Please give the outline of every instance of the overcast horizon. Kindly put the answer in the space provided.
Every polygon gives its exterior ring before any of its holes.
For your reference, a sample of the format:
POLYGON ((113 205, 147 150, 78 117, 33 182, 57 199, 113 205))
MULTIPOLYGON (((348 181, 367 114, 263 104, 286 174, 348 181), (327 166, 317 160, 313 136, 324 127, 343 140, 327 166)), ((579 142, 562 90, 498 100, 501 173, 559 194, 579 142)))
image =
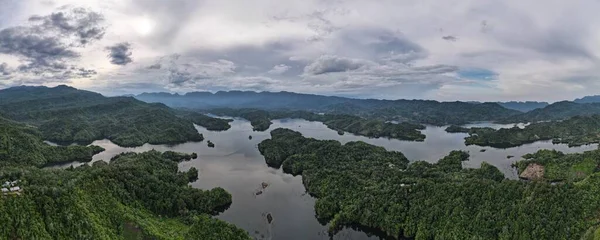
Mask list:
POLYGON ((560 101, 600 94, 600 45, 600 31, 592 27, 600 22, 600 1, 589 0, 573 3, 555 0, 549 1, 391 1, 329 0, 253 1, 231 0, 227 1, 93 0, 86 1, 64 0, 0 0, 0 88, 22 85, 38 85, 55 86, 61 84, 98 92, 108 96, 149 92, 177 92, 234 90, 251 91, 282 91, 361 98, 392 99, 427 99, 443 101, 560 101))

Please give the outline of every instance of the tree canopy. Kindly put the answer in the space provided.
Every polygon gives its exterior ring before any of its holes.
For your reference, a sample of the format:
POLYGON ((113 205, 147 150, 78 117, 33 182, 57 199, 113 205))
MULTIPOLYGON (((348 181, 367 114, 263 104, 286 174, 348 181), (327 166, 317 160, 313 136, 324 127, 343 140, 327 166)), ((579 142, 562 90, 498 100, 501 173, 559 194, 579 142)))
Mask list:
POLYGON ((497 168, 484 162, 479 169, 464 169, 461 162, 468 160, 469 153, 461 151, 454 151, 436 163, 417 161, 410 164, 403 154, 361 142, 350 142, 343 145, 336 141, 305 138, 300 133, 286 129, 276 129, 271 132, 272 138, 259 143, 259 149, 270 166, 283 168, 284 172, 301 176, 307 191, 318 199, 315 206, 316 216, 330 223, 330 230, 334 232, 343 226, 356 224, 381 230, 390 236, 420 239, 576 239, 595 229, 600 208, 600 195, 595 194, 600 188, 595 179, 600 179, 600 173, 593 173, 581 181, 555 185, 542 181, 526 182, 506 179, 497 168))
POLYGON ((207 216, 220 212, 231 203, 231 195, 221 188, 202 190, 189 187, 188 182, 197 179, 197 170, 193 169, 188 172, 178 172, 177 161, 181 160, 170 153, 162 153, 155 151, 140 153, 124 153, 115 157, 108 163, 102 161, 96 162, 92 165, 64 170, 54 169, 40 169, 26 166, 1 168, 0 172, 1 180, 19 180, 22 191, 20 195, 9 195, 0 197, 0 221, 4 224, 0 231, 0 239, 126 239, 137 234, 145 239, 207 239, 203 237, 228 236, 232 239, 250 239, 247 233, 231 225, 207 216), (189 178, 195 174, 196 178, 189 178))

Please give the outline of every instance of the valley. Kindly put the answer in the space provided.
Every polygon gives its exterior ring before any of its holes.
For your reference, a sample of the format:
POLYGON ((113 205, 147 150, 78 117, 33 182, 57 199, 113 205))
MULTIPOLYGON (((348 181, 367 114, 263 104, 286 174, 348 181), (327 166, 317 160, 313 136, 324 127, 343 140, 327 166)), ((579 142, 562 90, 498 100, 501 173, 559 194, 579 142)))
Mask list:
POLYGON ((150 104, 132 99, 108 98, 64 87, 27 90, 49 92, 0 103, 1 109, 22 109, 14 112, 0 112, 8 118, 0 123, 3 139, 0 171, 3 181, 19 181, 20 192, 0 199, 4 207, 19 204, 45 204, 43 208, 0 208, 9 227, 1 236, 68 238, 77 236, 104 239, 131 239, 149 237, 160 239, 266 239, 370 239, 403 238, 428 239, 438 236, 465 238, 471 236, 512 238, 519 236, 549 239, 570 236, 587 237, 597 231, 591 219, 600 208, 592 193, 597 191, 595 183, 598 145, 592 138, 596 116, 581 116, 563 121, 513 125, 481 121, 463 125, 434 125, 392 121, 358 116, 300 111, 218 108, 210 110, 176 109, 155 103, 150 104), (115 117, 105 130, 99 131, 92 125, 82 128, 67 124, 58 128, 47 128, 49 123, 75 118, 89 119, 87 125, 114 114, 127 113, 141 116, 131 118, 115 117), (532 165, 546 172, 531 182, 519 180, 532 165), (516 144, 507 145, 466 143, 475 137, 482 139, 499 139, 516 144), (53 222, 72 211, 79 211, 77 225, 53 222), (24 230, 16 217, 20 214, 39 216, 28 220, 37 230, 24 230), (33 108, 36 96, 43 96, 44 101, 59 103, 42 109, 33 108), (163 131, 161 126, 171 122, 192 134, 163 131), (547 218, 547 224, 527 224, 520 219, 547 218), (539 137, 515 142, 511 136, 527 136, 528 131, 539 137), (62 192, 65 197, 51 201, 43 200, 55 193, 50 190, 62 192), (73 137, 90 131, 99 133, 80 141, 73 137), (51 137, 50 129, 60 129, 65 137, 51 137), (114 137, 110 131, 125 131, 130 137, 114 137), (482 227, 476 228, 469 225, 470 219, 478 219, 482 227), (536 195, 532 202, 523 201, 522 195, 536 195), (480 214, 509 211, 495 217, 480 214), (554 203, 564 206, 579 206, 557 210, 554 203), (569 226, 568 231, 557 231, 561 226, 569 226), (80 226, 90 231, 76 232, 80 226), (99 202, 99 207, 92 207, 92 202, 99 202), (535 206, 539 211, 525 211, 535 206), (162 135, 172 140, 160 140, 162 135))

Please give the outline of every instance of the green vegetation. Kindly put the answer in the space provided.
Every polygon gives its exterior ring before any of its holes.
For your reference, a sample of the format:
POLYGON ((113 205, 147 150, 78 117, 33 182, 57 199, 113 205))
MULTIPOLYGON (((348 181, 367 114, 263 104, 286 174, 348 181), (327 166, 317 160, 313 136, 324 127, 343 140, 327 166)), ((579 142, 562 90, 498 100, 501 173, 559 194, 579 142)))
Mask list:
POLYGON ((34 128, 23 124, 17 123, 0 117, 0 166, 15 165, 31 165, 40 167, 49 164, 61 163, 74 161, 87 162, 92 160, 92 156, 105 150, 101 146, 52 146, 43 142, 40 132, 34 128))
POLYGON ((264 131, 268 129, 272 123, 271 113, 267 111, 260 110, 254 109, 213 109, 208 112, 215 114, 223 116, 240 117, 250 121, 254 131, 264 131))
POLYGON ((180 116, 183 118, 190 120, 190 121, 211 131, 223 131, 227 130, 232 126, 228 123, 234 120, 229 119, 213 118, 200 113, 194 112, 184 111, 180 111, 180 116))
POLYGON ((211 148, 214 148, 215 146, 215 144, 209 140, 208 142, 207 140, 207 146, 211 148))
POLYGON ((65 170, 53 169, 40 169, 26 166, 0 168, 1 181, 20 179, 23 192, 19 195, 9 195, 0 197, 0 220, 4 226, 0 230, 0 239, 129 239, 133 238, 154 239, 217 239, 217 236, 227 236, 219 239, 250 239, 247 233, 231 225, 206 215, 220 212, 231 203, 231 195, 220 188, 205 191, 189 187, 188 183, 197 171, 179 172, 176 159, 168 159, 174 154, 150 151, 143 153, 124 153, 113 158, 110 163, 100 161, 88 166, 65 170))
POLYGON ((470 145, 500 147, 504 148, 518 146, 524 144, 542 140, 551 140, 555 143, 565 143, 571 146, 578 146, 593 143, 598 143, 600 140, 600 115, 595 115, 591 116, 576 116, 563 121, 547 122, 543 122, 531 124, 522 129, 517 127, 496 130, 491 128, 471 128, 469 132, 470 136, 465 138, 465 144, 470 145))
POLYGON ((532 122, 549 121, 562 120, 570 118, 576 116, 588 116, 598 114, 600 114, 600 103, 578 103, 567 101, 561 101, 549 105, 543 108, 538 109, 525 113, 517 115, 510 116, 503 119, 499 119, 498 123, 499 122, 504 123, 515 123, 519 122, 523 123, 532 122))
MULTIPOLYGON (((271 111, 287 110, 296 111, 321 112, 331 114, 346 114, 371 119, 378 119, 384 121, 393 120, 401 122, 410 122, 436 125, 441 126, 451 124, 464 124, 474 121, 494 121, 521 114, 521 112, 503 107, 497 103, 446 102, 442 102, 427 100, 389 100, 367 99, 356 99, 284 92, 220 91, 216 93, 204 92, 191 92, 184 95, 164 93, 144 93, 135 97, 146 102, 160 102, 173 107, 181 107, 204 110, 219 108, 256 109, 271 111)), ((268 129, 257 122, 258 129, 268 129)), ((268 123, 264 120, 263 124, 268 123)))
POLYGON ((366 119, 359 117, 350 115, 318 114, 301 111, 268 111, 253 109, 213 109, 210 113, 244 118, 250 121, 255 131, 264 131, 268 129, 272 123, 271 120, 275 119, 292 118, 304 119, 310 121, 318 121, 323 123, 329 128, 338 132, 348 132, 362 136, 373 137, 386 137, 404 140, 421 141, 425 140, 425 135, 420 132, 425 126, 418 124, 414 124, 405 122, 401 123, 392 123, 379 120, 370 119, 366 119))
POLYGON ((514 165, 520 174, 531 164, 540 164, 544 169, 543 179, 552 182, 563 181, 574 182, 582 180, 593 174, 599 170, 600 162, 600 150, 590 151, 582 153, 567 154, 554 150, 539 150, 538 152, 531 154, 527 154, 523 156, 524 159, 515 163, 514 165))
POLYGON ((454 151, 434 164, 422 161, 411 163, 401 154, 361 142, 351 142, 343 145, 336 141, 305 138, 299 133, 284 128, 271 131, 272 138, 259 143, 259 149, 269 166, 282 167, 284 172, 301 176, 307 191, 318 199, 315 205, 316 216, 330 223, 330 229, 333 233, 342 226, 355 224, 378 229, 395 238, 404 237, 419 239, 578 239, 590 232, 596 231, 600 207, 600 173, 593 173, 575 184, 552 185, 543 181, 526 182, 504 179, 503 174, 495 167, 483 162, 479 169, 463 169, 462 164, 469 156, 467 152, 454 151))
POLYGON ((449 125, 445 130, 446 132, 451 133, 468 133, 470 130, 471 129, 455 125, 449 125))
POLYGON ((185 153, 181 153, 172 151, 166 151, 162 153, 162 157, 164 158, 175 162, 179 162, 188 161, 192 159, 196 159, 197 158, 197 154, 195 153, 189 154, 185 153))
POLYGON ((191 121, 176 116, 174 111, 162 104, 149 104, 130 97, 105 97, 96 93, 79 90, 65 86, 59 86, 54 88, 38 87, 18 87, 0 90, 0 114, 7 118, 37 126, 42 134, 43 139, 62 144, 77 143, 84 145, 100 139, 108 139, 121 146, 139 146, 145 143, 158 144, 171 144, 189 141, 200 141, 204 139, 194 127, 191 121))

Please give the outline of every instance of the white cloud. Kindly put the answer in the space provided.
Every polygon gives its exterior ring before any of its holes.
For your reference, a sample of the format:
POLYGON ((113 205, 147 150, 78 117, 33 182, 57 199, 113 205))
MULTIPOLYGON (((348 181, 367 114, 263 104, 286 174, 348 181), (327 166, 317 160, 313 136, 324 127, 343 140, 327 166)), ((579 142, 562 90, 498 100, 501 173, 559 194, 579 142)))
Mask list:
POLYGON ((79 55, 69 63, 99 73, 90 79, 53 78, 50 73, 30 73, 17 80, 19 61, 15 62, 12 55, 2 60, 11 71, 10 75, 0 74, 4 85, 12 85, 30 81, 49 84, 72 81, 77 86, 110 94, 116 91, 112 85, 118 80, 124 91, 185 89, 212 90, 239 89, 280 90, 386 98, 432 98, 446 100, 559 100, 597 93, 600 70, 600 29, 593 27, 600 24, 600 1, 582 0, 575 4, 559 0, 541 1, 495 0, 406 1, 386 0, 376 1, 349 0, 343 1, 293 0, 282 2, 267 0, 246 1, 240 0, 223 1, 101 0, 78 1, 74 0, 56 0, 52 3, 32 0, 6 2, 0 10, 0 30, 26 24, 32 15, 46 16, 65 4, 82 7, 103 14, 107 27, 103 38, 85 47, 68 48, 79 55), (135 46, 134 62, 124 66, 113 66, 106 57, 105 47, 119 42, 128 42, 135 46), (496 74, 493 78, 464 78, 455 71, 459 69, 483 69, 496 74), (171 61, 167 56, 179 54, 182 59, 171 61))
POLYGON ((278 64, 273 67, 273 69, 269 70, 267 73, 275 75, 280 75, 288 71, 291 67, 287 65, 283 64, 278 64))

